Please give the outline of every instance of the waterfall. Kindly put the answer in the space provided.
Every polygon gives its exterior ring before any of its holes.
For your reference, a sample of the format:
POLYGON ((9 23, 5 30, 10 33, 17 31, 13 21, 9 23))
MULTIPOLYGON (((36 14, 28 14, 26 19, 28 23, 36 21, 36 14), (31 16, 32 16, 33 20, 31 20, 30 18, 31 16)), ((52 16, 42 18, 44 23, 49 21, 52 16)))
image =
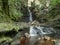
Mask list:
MULTIPOLYGON (((37 31, 33 29, 33 26, 30 26, 30 36, 35 36, 37 31)), ((28 6, 29 18, 29 22, 32 22, 33 21, 32 16, 32 14, 28 6)))
MULTIPOLYGON (((36 30, 33 29, 33 26, 30 26, 30 36, 35 36, 36 34, 36 30)), ((29 22, 32 22, 33 21, 32 16, 32 14, 28 6, 29 18, 29 22)))
MULTIPOLYGON (((29 30, 30 36, 37 36, 41 34, 41 36, 44 34, 45 34, 50 31, 47 31, 47 29, 45 30, 44 31, 46 32, 43 32, 43 28, 46 29, 44 28, 46 27, 42 27, 39 25, 40 26, 34 25, 36 26, 31 25, 33 26, 30 26, 30 32, 29 30), (38 33, 38 34, 37 35, 37 33, 38 33)), ((33 21, 32 17, 32 13, 29 8, 28 6, 29 18, 29 22, 32 22, 33 21)))
MULTIPOLYGON (((54 32, 55 31, 51 28, 49 28, 42 26, 38 25, 37 27, 37 25, 33 26, 34 25, 30 26, 30 32, 29 30, 30 36, 39 36, 37 35, 42 36, 46 34, 50 34, 54 32)), ((28 6, 29 18, 29 22, 33 22, 33 18, 32 20, 33 16, 32 18, 32 13, 29 8, 28 6)))
POLYGON ((29 17, 29 21, 32 22, 33 21, 32 18, 32 14, 28 6, 29 17))

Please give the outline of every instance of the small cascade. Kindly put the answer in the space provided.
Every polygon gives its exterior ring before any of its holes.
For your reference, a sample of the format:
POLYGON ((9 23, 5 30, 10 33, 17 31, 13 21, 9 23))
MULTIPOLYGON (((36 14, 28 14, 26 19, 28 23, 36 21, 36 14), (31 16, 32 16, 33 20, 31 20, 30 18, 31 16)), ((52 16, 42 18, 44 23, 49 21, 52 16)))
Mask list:
MULTIPOLYGON (((36 34, 36 30, 33 29, 33 26, 30 26, 30 36, 35 36, 36 34)), ((33 21, 32 16, 32 14, 28 6, 29 18, 29 22, 32 22, 33 21)))
POLYGON ((30 26, 30 36, 37 36, 37 30, 35 30, 33 26, 30 26))
POLYGON ((51 34, 51 37, 53 33, 56 33, 54 29, 49 27, 39 26, 30 26, 30 36, 40 36, 41 37, 42 36, 51 34))
MULTIPOLYGON (((30 26, 30 36, 36 36, 37 34, 36 35, 37 31, 33 29, 33 26, 32 26, 30 26)), ((33 19, 32 14, 30 10, 28 6, 29 18, 29 22, 32 22, 33 21, 32 17, 33 19)))
POLYGON ((29 17, 29 21, 32 22, 33 21, 32 16, 32 14, 28 6, 29 17))

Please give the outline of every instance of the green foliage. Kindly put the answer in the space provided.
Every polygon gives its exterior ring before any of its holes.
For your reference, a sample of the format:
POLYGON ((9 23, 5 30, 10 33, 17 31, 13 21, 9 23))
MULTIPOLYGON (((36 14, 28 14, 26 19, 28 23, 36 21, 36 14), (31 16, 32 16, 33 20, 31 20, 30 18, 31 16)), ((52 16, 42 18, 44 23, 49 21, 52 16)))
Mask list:
POLYGON ((11 19, 15 21, 18 21, 19 17, 21 17, 23 15, 20 10, 21 10, 21 5, 20 0, 9 0, 9 7, 10 13, 9 11, 10 17, 11 19), (12 7, 13 7, 13 8, 12 9, 12 7))
POLYGON ((0 43, 5 40, 10 41, 14 40, 13 39, 9 37, 3 37, 5 36, 1 37, 0 38, 0 43))
POLYGON ((14 21, 16 22, 17 20, 18 22, 21 16, 22 18, 23 14, 21 11, 21 0, 0 0, 0 4, 1 2, 0 7, 0 19, 1 21, 0 22, 4 22, 5 21, 9 22, 14 21))
POLYGON ((59 3, 60 3, 60 0, 51 0, 51 7, 53 7, 59 3))

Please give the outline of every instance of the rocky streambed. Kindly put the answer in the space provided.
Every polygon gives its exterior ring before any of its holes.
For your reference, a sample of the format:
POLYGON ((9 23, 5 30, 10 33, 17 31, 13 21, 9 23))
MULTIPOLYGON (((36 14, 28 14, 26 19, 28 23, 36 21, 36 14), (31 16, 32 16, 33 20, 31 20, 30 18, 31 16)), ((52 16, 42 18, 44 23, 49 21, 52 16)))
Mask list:
MULTIPOLYGON (((11 37, 11 40, 8 39, 8 38, 0 43, 0 45, 20 45, 20 39, 21 35, 22 35, 27 32, 29 33, 29 28, 25 28, 22 32, 21 30, 14 35, 16 36, 11 37)), ((59 37, 60 33, 59 34, 60 30, 57 30, 57 33, 53 38, 56 40, 55 45, 60 45, 60 35, 59 37)), ((40 36, 36 36, 38 37, 32 37, 30 40, 30 44, 29 45, 33 44, 32 43, 32 42, 36 42, 37 40, 40 36)), ((9 34, 9 33, 8 32, 8 34, 9 34)))

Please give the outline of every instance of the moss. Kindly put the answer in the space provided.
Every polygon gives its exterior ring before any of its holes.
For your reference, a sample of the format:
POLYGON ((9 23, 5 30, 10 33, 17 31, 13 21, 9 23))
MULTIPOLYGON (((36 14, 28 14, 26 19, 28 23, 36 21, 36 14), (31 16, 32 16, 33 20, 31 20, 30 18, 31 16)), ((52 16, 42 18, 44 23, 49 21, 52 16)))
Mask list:
POLYGON ((0 37, 0 43, 5 40, 8 41, 12 41, 13 39, 9 37, 0 37))
POLYGON ((9 31, 13 29, 14 27, 16 31, 19 31, 17 30, 24 27, 19 25, 18 25, 14 23, 10 23, 6 22, 4 23, 0 23, 0 32, 3 31, 9 31))

